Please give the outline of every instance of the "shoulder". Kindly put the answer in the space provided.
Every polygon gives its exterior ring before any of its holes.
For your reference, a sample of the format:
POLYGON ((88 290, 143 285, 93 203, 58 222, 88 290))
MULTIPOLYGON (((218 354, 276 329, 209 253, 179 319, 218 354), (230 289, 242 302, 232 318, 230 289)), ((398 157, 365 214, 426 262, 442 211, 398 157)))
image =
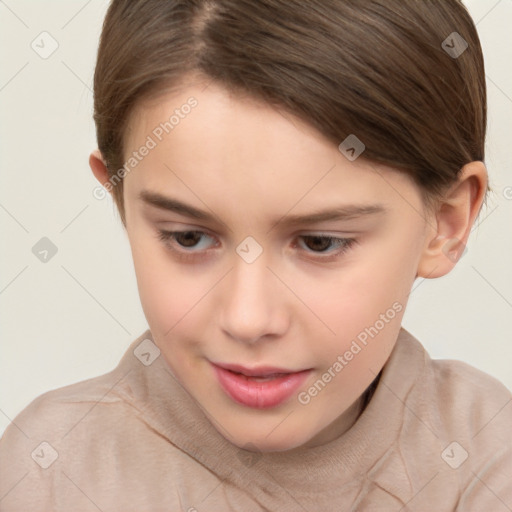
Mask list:
POLYGON ((511 440, 512 432, 512 392, 496 378, 464 362, 455 360, 433 360, 429 361, 428 368, 431 381, 431 390, 434 394, 434 399, 441 414, 457 423, 462 422, 474 436, 491 421, 495 430, 502 430, 511 440))
MULTIPOLYGON (((88 484, 101 487, 102 483, 93 479, 111 479, 119 473, 119 467, 127 458, 133 467, 130 448, 136 435, 143 437, 147 429, 130 399, 130 381, 126 367, 121 365, 108 373, 43 393, 31 402, 11 421, 0 440, 0 509, 11 510, 57 510, 56 503, 69 494, 69 499, 84 500, 74 483, 76 478, 92 480, 88 484)), ((74 510, 83 510, 78 505, 74 510)))
MULTIPOLYGON (((391 452, 398 467, 402 467, 404 487, 410 486, 409 494, 403 494, 406 501, 418 495, 427 507, 444 506, 456 511, 505 510, 503 502, 512 510, 512 404, 512 393, 496 378, 462 361, 443 359, 432 359, 426 349, 411 333, 402 329, 387 369, 383 374, 388 387, 383 390, 387 405, 402 404, 395 449, 391 452), (428 483, 428 493, 421 491, 428 483)), ((381 477, 381 487, 395 489, 399 474, 395 471, 381 477)))
POLYGON ((395 350, 390 359, 387 370, 387 386, 391 388, 389 400, 396 401, 397 397, 404 404, 400 440, 410 445, 410 450, 417 450, 417 439, 426 439, 441 450, 453 441, 457 441, 462 446, 473 450, 473 461, 477 464, 479 458, 488 460, 490 454, 498 453, 505 448, 511 452, 509 458, 512 463, 512 393, 507 387, 494 377, 462 361, 446 359, 432 359, 423 345, 409 332, 402 328, 395 350))
POLYGON ((492 376, 462 361, 442 359, 432 359, 426 354, 424 372, 419 376, 414 390, 411 394, 408 406, 418 415, 419 425, 413 429, 418 438, 431 439, 428 444, 437 462, 436 469, 441 471, 445 483, 452 481, 453 486, 458 489, 458 510, 500 510, 503 503, 512 504, 512 398, 512 393, 505 385, 492 376))
MULTIPOLYGON (((47 510, 53 507, 53 494, 56 486, 62 486, 63 474, 60 470, 60 463, 71 451, 67 447, 72 446, 72 452, 76 454, 80 448, 75 435, 81 433, 80 425, 91 411, 94 404, 99 404, 104 400, 110 404, 121 403, 119 397, 108 394, 108 387, 115 372, 107 374, 46 392, 34 399, 11 421, 0 439, 0 495, 6 510, 47 510)), ((101 413, 103 405, 95 408, 101 413)))
POLYGON ((119 414, 130 406, 131 388, 141 380, 140 366, 133 355, 133 351, 139 341, 147 336, 148 330, 129 346, 122 356, 116 367, 106 373, 45 392, 33 399, 11 422, 0 439, 0 451, 7 448, 8 443, 18 437, 33 438, 51 433, 55 439, 65 437, 79 423, 90 417, 96 418, 100 417, 105 421, 119 414))
POLYGON ((146 336, 147 332, 130 345, 116 368, 105 374, 43 393, 27 405, 11 422, 0 439, 0 510, 21 511, 74 510, 78 511, 98 510, 80 489, 88 489, 103 510, 142 510, 145 506, 139 502, 156 490, 162 494, 159 498, 173 509, 174 498, 172 486, 155 487, 152 475, 165 474, 169 477, 182 474, 184 465, 189 464, 189 460, 181 455, 178 449, 161 434, 151 402, 152 396, 159 385, 161 372, 149 370, 154 368, 143 363, 134 355, 134 351, 146 336), (157 382, 150 388, 150 378, 157 382), (113 494, 113 488, 124 490, 113 494))
POLYGON ((12 437, 14 432, 24 431, 30 437, 42 431, 53 430, 58 435, 63 435, 72 425, 74 421, 80 419, 80 413, 88 410, 96 404, 104 405, 111 404, 121 405, 124 400, 116 393, 115 386, 120 376, 118 370, 114 370, 109 373, 45 392, 34 399, 19 413, 7 428, 1 439, 12 437))
POLYGON ((0 468, 15 459, 25 459, 25 454, 32 458, 32 452, 43 443, 45 447, 49 445, 55 448, 69 439, 77 440, 84 433, 84 428, 89 429, 89 435, 93 433, 91 429, 106 429, 109 423, 115 422, 127 407, 125 400, 116 390, 116 384, 122 383, 117 369, 106 374, 45 392, 33 400, 11 421, 0 439, 0 468))
POLYGON ((403 390, 402 397, 411 409, 418 412, 434 431, 440 428, 448 432, 454 428, 460 434, 464 432, 473 436, 486 424, 490 421, 496 430, 502 429, 506 435, 512 436, 512 393, 502 382, 485 372, 463 361, 451 359, 433 359, 426 348, 414 335, 402 328, 391 359, 391 370, 394 376, 390 381, 395 387, 403 390))
POLYGON ((448 434, 458 432, 473 436, 487 423, 491 422, 494 428, 503 430, 504 434, 512 437, 512 393, 504 384, 494 377, 462 361, 451 359, 433 359, 422 343, 408 331, 402 328, 388 365, 388 383, 400 396, 409 409, 419 415, 433 431, 441 430, 448 434))

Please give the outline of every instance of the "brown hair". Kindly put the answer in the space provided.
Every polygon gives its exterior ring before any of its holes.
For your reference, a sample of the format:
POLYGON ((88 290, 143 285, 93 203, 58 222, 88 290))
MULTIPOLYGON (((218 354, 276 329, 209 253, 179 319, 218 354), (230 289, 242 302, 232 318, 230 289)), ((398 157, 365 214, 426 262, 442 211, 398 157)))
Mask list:
MULTIPOLYGON (((94 118, 97 130, 98 145, 111 176, 124 164, 124 136, 133 109, 145 98, 176 86, 189 71, 215 81, 232 92, 246 94, 288 111, 313 126, 336 145, 353 133, 366 145, 363 157, 401 169, 420 187, 427 208, 449 186, 456 181, 463 164, 483 159, 486 127, 486 91, 483 56, 476 27, 460 0, 113 0, 106 15, 101 36, 94 78, 94 118), (469 46, 458 56, 451 55, 442 44, 446 39, 454 47, 453 32, 469 46)), ((113 197, 125 225, 122 180, 113 190, 113 197)))

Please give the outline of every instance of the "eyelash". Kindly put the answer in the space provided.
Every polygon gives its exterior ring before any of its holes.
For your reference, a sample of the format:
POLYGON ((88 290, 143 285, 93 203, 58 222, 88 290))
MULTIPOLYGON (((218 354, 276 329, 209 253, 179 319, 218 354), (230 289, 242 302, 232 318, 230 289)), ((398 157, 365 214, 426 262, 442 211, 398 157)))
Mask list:
MULTIPOLYGON (((171 244, 172 240, 181 235, 191 234, 204 235, 213 238, 203 231, 196 230, 176 231, 172 231, 158 230, 158 239, 163 242, 166 247, 175 253, 178 258, 183 261, 202 260, 206 258, 207 254, 198 254, 199 250, 194 252, 178 249, 171 244)), ((336 252, 328 252, 329 256, 319 256, 318 259, 324 262, 334 261, 343 255, 355 246, 359 242, 355 239, 349 238, 340 238, 326 235, 324 236, 315 234, 313 235, 302 235, 298 237, 304 239, 317 238, 323 241, 326 240, 341 246, 336 252)), ((310 254, 325 254, 321 251, 304 251, 310 254)))

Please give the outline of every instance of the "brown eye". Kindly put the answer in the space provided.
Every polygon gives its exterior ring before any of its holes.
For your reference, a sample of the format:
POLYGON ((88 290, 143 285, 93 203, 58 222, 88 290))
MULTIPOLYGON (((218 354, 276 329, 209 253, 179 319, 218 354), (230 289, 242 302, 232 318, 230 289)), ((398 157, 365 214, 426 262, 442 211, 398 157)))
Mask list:
POLYGON ((347 238, 342 238, 324 235, 318 235, 305 235, 297 237, 303 242, 294 246, 301 245, 302 252, 311 258, 316 256, 316 259, 323 262, 328 262, 335 261, 345 254, 352 248, 358 244, 357 239, 347 238))
POLYGON ((197 251, 188 251, 191 252, 199 252, 208 248, 208 238, 212 240, 213 238, 202 231, 196 231, 192 230, 186 231, 169 231, 159 230, 158 234, 158 238, 164 242, 167 246, 175 248, 191 249, 197 249, 197 251), (203 242, 202 247, 201 242, 203 242))
POLYGON ((197 231, 187 231, 185 232, 179 232, 175 233, 175 237, 174 237, 178 244, 183 245, 181 246, 189 248, 195 246, 201 238, 201 232, 197 231))
POLYGON ((304 236, 303 238, 307 247, 315 252, 323 252, 327 250, 332 244, 333 238, 329 237, 319 236, 304 236))

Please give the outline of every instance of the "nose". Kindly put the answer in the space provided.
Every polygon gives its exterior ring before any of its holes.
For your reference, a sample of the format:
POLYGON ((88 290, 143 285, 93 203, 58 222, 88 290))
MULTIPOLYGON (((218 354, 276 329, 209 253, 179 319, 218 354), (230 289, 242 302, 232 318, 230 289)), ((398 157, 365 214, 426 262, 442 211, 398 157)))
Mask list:
POLYGON ((228 275, 223 288, 223 296, 220 300, 222 310, 220 315, 221 327, 228 336, 243 343, 252 344, 263 338, 275 338, 283 335, 288 327, 289 321, 289 312, 286 291, 273 272, 267 267, 268 263, 264 253, 255 261, 249 264, 237 255, 234 260, 234 267, 228 275))

